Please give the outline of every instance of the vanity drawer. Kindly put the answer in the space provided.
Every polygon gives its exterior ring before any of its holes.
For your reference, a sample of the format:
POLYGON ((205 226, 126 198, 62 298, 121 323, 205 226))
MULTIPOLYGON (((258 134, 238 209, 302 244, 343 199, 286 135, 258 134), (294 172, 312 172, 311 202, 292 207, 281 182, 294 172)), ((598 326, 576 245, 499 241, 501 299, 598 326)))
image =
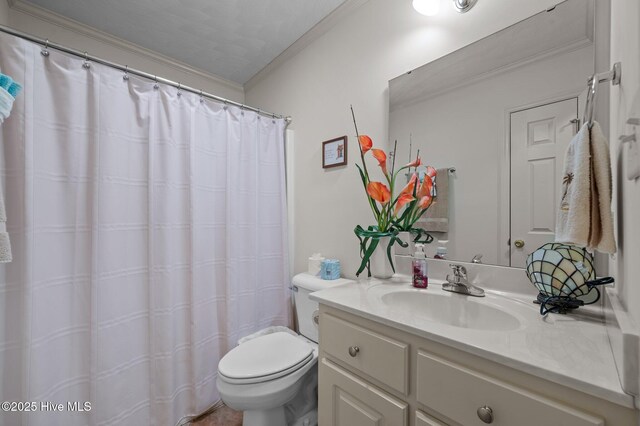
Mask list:
POLYGON ((322 314, 320 321, 320 346, 326 353, 350 366, 355 368, 390 387, 406 395, 408 391, 409 345, 365 328, 361 327, 328 314, 322 314))
POLYGON ((492 424, 499 426, 539 426, 541 421, 550 425, 577 426, 604 425, 604 420, 547 398, 493 378, 425 352, 417 351, 417 384, 416 397, 418 402, 465 426, 482 425, 486 423, 481 420, 477 411, 481 407, 491 407, 492 424))

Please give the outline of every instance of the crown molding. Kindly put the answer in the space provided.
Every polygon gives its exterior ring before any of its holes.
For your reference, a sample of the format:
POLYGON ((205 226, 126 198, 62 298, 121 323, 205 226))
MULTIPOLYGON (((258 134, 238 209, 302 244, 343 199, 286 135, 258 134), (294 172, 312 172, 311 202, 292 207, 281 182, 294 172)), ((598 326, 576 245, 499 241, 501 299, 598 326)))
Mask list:
POLYGON ((23 0, 6 0, 11 9, 34 17, 41 20, 93 39, 98 41, 146 58, 166 66, 168 66, 180 71, 211 80, 217 83, 242 92, 244 93, 243 85, 220 77, 149 49, 143 47, 61 15, 38 6, 28 3, 23 0))
POLYGON ((290 59, 328 32, 340 21, 348 15, 369 1, 370 0, 347 0, 338 7, 293 43, 286 49, 245 83, 244 87, 245 93, 254 87, 269 74, 290 59))
MULTIPOLYGON (((531 56, 516 60, 515 61, 484 72, 474 73, 471 67, 465 63, 468 69, 472 70, 463 78, 459 78, 459 82, 453 82, 447 81, 439 83, 437 88, 433 90, 418 93, 415 89, 419 84, 413 86, 414 90, 410 91, 413 95, 405 100, 400 101, 392 98, 389 101, 389 112, 395 111, 424 102, 429 99, 436 97, 463 87, 475 84, 479 82, 543 60, 571 53, 589 47, 595 49, 594 42, 586 36, 584 38, 573 42, 566 45, 542 51, 531 56)), ((409 73, 405 73, 389 81, 389 85, 390 91, 394 89, 395 84, 409 73)), ((576 87, 571 86, 568 93, 573 94, 574 91, 585 86, 581 80, 575 83, 576 87)), ((409 72, 417 71, 424 67, 424 65, 409 72)), ((423 78, 427 74, 423 71, 420 71, 423 78)), ((437 59, 433 62, 445 59, 447 56, 437 59)), ((403 93, 398 97, 402 98, 407 93, 403 93)), ((477 56, 471 55, 470 57, 477 58, 477 56)), ((464 65, 456 65, 464 68, 464 65)), ((464 49, 471 47, 467 46, 464 49)))

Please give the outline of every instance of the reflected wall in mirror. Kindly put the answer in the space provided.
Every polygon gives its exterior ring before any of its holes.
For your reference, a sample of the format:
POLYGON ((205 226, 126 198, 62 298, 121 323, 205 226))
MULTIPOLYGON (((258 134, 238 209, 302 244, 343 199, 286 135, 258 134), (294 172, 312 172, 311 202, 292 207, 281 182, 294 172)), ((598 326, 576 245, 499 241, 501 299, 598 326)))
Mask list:
MULTIPOLYGON (((432 165, 448 175, 448 232, 431 232, 436 240, 427 249, 432 257, 437 247, 446 245, 449 259, 467 262, 480 253, 483 263, 524 268, 526 254, 554 238, 556 204, 561 197, 561 172, 567 145, 579 127, 588 79, 599 65, 598 57, 609 57, 604 50, 609 41, 598 42, 595 36, 609 31, 597 27, 598 15, 608 13, 608 4, 587 0, 568 0, 512 26, 390 81, 389 130, 390 142, 398 140, 397 157, 401 163, 419 150, 424 163, 432 165)), ((606 129, 608 89, 601 87, 596 116, 606 129)), ((422 227, 434 231, 434 224, 421 220, 422 227)))

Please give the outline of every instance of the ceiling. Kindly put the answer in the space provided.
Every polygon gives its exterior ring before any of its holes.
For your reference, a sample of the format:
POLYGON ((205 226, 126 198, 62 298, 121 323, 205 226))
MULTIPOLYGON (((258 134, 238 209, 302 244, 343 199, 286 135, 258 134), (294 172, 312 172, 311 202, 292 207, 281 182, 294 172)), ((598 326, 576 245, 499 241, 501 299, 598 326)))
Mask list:
POLYGON ((28 2, 178 60, 194 67, 241 84, 245 83, 305 33, 344 2, 345 0, 139 0, 28 0, 28 2))

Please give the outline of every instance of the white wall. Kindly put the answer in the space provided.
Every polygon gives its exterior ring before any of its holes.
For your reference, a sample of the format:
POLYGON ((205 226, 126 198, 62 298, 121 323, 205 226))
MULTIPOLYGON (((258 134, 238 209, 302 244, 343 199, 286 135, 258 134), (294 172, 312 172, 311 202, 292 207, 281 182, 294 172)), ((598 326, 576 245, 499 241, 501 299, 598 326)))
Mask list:
MULTIPOLYGON (((625 305, 638 326, 640 326, 640 180, 630 181, 626 179, 626 155, 628 147, 622 147, 618 141, 620 135, 629 133, 634 129, 625 122, 630 117, 640 117, 640 3, 636 0, 612 0, 611 5, 611 26, 613 30, 611 41, 611 62, 622 62, 622 81, 620 86, 613 86, 610 94, 611 114, 611 127, 610 136, 614 182, 614 211, 617 222, 617 233, 619 252, 611 262, 612 271, 616 278, 620 298, 625 305)), ((640 128, 636 128, 637 133, 640 140, 640 128)))
POLYGON ((370 0, 341 20, 326 34, 266 75, 250 81, 245 90, 246 103, 269 110, 280 111, 294 117, 291 127, 296 131, 295 214, 295 241, 294 268, 297 273, 306 269, 306 258, 314 252, 320 251, 327 256, 340 258, 345 276, 353 276, 359 263, 358 243, 352 229, 358 224, 372 224, 372 219, 354 163, 360 159, 348 105, 353 104, 358 120, 359 130, 373 137, 374 144, 386 148, 388 109, 388 80, 543 10, 549 5, 549 0, 483 0, 468 14, 458 14, 447 6, 438 16, 430 18, 417 14, 412 8, 410 0, 370 0), (321 166, 321 142, 345 134, 349 135, 348 167, 323 170, 321 166))
MULTIPOLYGON (((514 109, 538 105, 586 92, 584 81, 575 76, 588 76, 594 72, 594 48, 591 46, 541 59, 446 92, 409 106, 390 111, 389 134, 391 140, 398 140, 398 157, 403 164, 408 158, 408 140, 411 132, 413 155, 419 148, 424 162, 437 168, 455 166, 457 173, 449 175, 451 192, 449 200, 450 230, 447 234, 433 233, 434 237, 448 240, 448 259, 470 261, 475 254, 483 253, 483 263, 509 266, 509 252, 506 244, 509 230, 508 221, 502 218, 502 208, 509 208, 508 193, 502 193, 506 187, 501 182, 509 180, 506 152, 506 132, 509 127, 507 112, 514 109)), ((427 246, 429 256, 434 255, 437 244, 427 246)))
POLYGON ((8 25, 8 21, 9 9, 8 3, 6 1, 0 0, 0 25, 8 25))
POLYGON ((14 7, 8 9, 6 0, 0 0, 0 23, 20 31, 81 51, 86 51, 90 54, 101 58, 173 80, 237 102, 244 102, 244 90, 241 85, 228 81, 211 74, 197 70, 168 58, 118 39, 109 36, 99 31, 74 22, 17 0, 14 7))

